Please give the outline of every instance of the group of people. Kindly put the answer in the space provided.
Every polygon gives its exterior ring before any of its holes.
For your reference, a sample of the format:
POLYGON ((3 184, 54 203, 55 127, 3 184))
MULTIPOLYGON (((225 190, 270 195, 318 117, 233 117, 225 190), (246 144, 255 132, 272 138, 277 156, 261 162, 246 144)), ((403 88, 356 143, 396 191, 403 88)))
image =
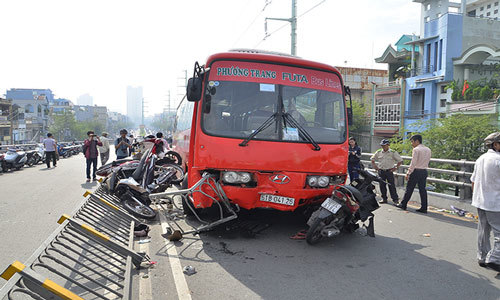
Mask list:
MULTIPOLYGON (((101 137, 97 136, 93 131, 88 131, 87 134, 88 138, 84 141, 83 152, 86 158, 86 174, 87 182, 90 182, 91 178, 91 168, 92 170, 92 180, 96 181, 97 161, 99 155, 101 160, 101 165, 105 165, 110 156, 110 146, 107 132, 103 132, 101 137)), ((117 159, 122 159, 131 155, 132 143, 127 137, 127 130, 123 128, 120 132, 120 137, 116 139, 114 144, 116 153, 117 159)))
MULTIPOLYGON (((477 207, 478 217, 478 264, 482 267, 487 267, 500 272, 500 132, 494 132, 486 137, 484 141, 487 152, 477 158, 471 178, 473 192, 472 197, 472 206, 477 207), (492 230, 494 237, 493 249, 490 244, 490 235, 492 230)), ((374 153, 371 158, 372 167, 377 171, 379 176, 388 184, 391 198, 395 205, 401 209, 405 210, 416 186, 418 186, 421 203, 421 207, 415 211, 422 213, 427 213, 427 197, 426 184, 430 159, 432 153, 430 149, 422 144, 422 135, 416 134, 411 137, 410 141, 413 148, 411 162, 405 176, 408 181, 402 201, 400 202, 395 186, 394 173, 402 163, 402 159, 398 152, 390 148, 390 141, 385 139, 380 142, 381 148, 374 153)), ((349 141, 349 148, 348 171, 351 181, 358 179, 359 175, 356 170, 360 169, 361 149, 357 144, 355 139, 351 137, 349 141)), ((380 183, 380 190, 382 198, 381 203, 388 203, 386 183, 380 183)))
MULTIPOLYGON (((391 198, 395 205, 403 210, 407 210, 407 205, 416 186, 418 185, 421 201, 421 207, 415 211, 422 213, 427 213, 427 201, 426 180, 428 175, 427 170, 431 157, 431 150, 422 143, 422 135, 416 134, 409 139, 413 148, 411 162, 404 178, 408 181, 403 199, 399 204, 399 197, 396 190, 394 173, 401 165, 403 160, 398 152, 390 148, 390 140, 384 139, 380 142, 381 148, 374 153, 371 158, 372 167, 376 170, 384 182, 379 185, 382 198, 381 203, 388 203, 387 184, 391 198)), ((357 144, 355 138, 351 137, 349 140, 349 148, 348 171, 351 182, 359 178, 357 170, 361 167, 360 163, 361 157, 361 149, 357 144)))

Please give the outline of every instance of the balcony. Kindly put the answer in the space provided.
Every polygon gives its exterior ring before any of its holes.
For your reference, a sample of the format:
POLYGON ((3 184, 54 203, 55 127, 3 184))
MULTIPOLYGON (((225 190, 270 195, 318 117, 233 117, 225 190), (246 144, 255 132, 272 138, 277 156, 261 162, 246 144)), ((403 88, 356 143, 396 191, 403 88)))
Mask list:
POLYGON ((408 119, 424 119, 429 113, 429 111, 427 110, 410 110, 405 112, 405 118, 408 119))
POLYGON ((411 69, 406 73, 406 77, 413 77, 427 74, 431 74, 432 72, 436 71, 433 65, 426 65, 428 66, 413 68, 415 69, 411 69))
POLYGON ((400 104, 398 103, 396 104, 381 104, 375 105, 375 109, 374 124, 376 126, 399 126, 400 120, 400 104))

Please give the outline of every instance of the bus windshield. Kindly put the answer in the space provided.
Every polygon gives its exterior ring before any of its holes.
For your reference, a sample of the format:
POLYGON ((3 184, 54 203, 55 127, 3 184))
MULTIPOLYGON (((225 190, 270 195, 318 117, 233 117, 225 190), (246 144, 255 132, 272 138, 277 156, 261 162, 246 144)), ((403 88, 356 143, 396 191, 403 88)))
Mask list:
MULTIPOLYGON (((273 70, 273 65, 265 64, 256 64, 261 67, 272 70, 266 73, 258 73, 261 77, 251 80, 247 79, 258 71, 247 68, 248 72, 242 71, 242 78, 219 78, 228 76, 221 76, 220 69, 212 67, 208 83, 211 96, 205 98, 202 107, 202 125, 205 133, 216 136, 245 139, 258 129, 254 139, 259 140, 295 142, 309 142, 300 130, 305 130, 316 143, 331 144, 343 143, 346 138, 346 129, 345 106, 340 87, 340 81, 337 75, 331 73, 312 71, 316 76, 305 73, 304 69, 288 67, 292 72, 285 72, 281 70, 273 70), (329 79, 331 83, 338 82, 338 86, 330 83, 330 88, 317 88, 310 82, 323 83, 329 79), (280 116, 287 113, 297 122, 290 122, 280 116), (293 75, 304 76, 300 79, 295 76, 296 81, 287 82, 288 77, 293 75), (260 128, 265 122, 269 126, 265 128, 260 128), (215 70, 219 76, 211 76, 215 70), (249 76, 245 77, 246 72, 249 76)), ((245 71, 245 66, 237 66, 245 71)))

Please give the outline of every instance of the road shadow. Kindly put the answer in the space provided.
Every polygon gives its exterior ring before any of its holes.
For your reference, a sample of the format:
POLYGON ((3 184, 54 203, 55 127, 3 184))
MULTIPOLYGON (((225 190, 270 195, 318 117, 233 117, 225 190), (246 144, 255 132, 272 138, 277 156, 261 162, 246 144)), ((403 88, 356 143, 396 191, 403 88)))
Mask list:
POLYGON ((86 182, 81 184, 81 187, 85 189, 91 189, 95 187, 98 183, 97 181, 92 181, 94 182, 86 182))
MULTIPOLYGON (((230 279, 220 289, 227 289, 225 293, 231 293, 230 286, 244 285, 237 289, 253 298, 272 299, 465 299, 477 298, 479 290, 481 299, 497 299, 500 292, 494 274, 490 278, 483 275, 484 271, 480 267, 467 269, 462 266, 445 260, 449 256, 432 258, 425 253, 434 250, 423 244, 411 243, 402 239, 377 234, 376 238, 362 236, 356 233, 342 235, 332 239, 325 240, 314 246, 310 246, 303 240, 292 240, 288 238, 306 225, 303 218, 300 214, 277 212, 263 212, 261 218, 272 225, 254 238, 243 238, 240 232, 231 230, 226 226, 220 226, 215 230, 195 236, 186 236, 181 244, 169 244, 156 253, 160 255, 169 247, 176 247, 180 259, 200 270, 196 276, 188 277, 188 283, 194 295, 201 295, 205 299, 213 299, 215 295, 205 292, 197 282, 202 282, 204 287, 211 284, 220 285, 222 278, 230 279), (213 274, 213 265, 220 266, 223 270, 213 274), (224 277, 217 276, 227 273, 224 277)), ((471 260, 475 262, 475 258, 464 257, 464 260, 471 260)), ((235 298, 241 298, 236 294, 228 294, 235 298)), ((258 214, 253 218, 259 218, 258 214)))
POLYGON ((55 168, 48 168, 44 167, 46 168, 40 168, 39 171, 48 171, 53 169, 55 168))

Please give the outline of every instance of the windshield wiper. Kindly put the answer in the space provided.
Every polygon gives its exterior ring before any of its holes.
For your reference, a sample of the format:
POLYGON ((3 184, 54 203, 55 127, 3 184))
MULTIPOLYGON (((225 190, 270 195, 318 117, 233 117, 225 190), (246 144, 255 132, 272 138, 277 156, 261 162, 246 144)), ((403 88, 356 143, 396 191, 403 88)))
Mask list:
POLYGON ((273 113, 265 122, 244 140, 238 145, 241 146, 247 146, 248 142, 256 136, 256 135, 264 130, 274 123, 278 115, 278 113, 273 113))
POLYGON ((299 133, 311 144, 314 146, 313 150, 318 152, 321 148, 314 140, 310 134, 304 129, 302 125, 300 125, 290 113, 287 112, 283 114, 283 119, 285 120, 285 124, 287 122, 294 127, 298 129, 299 133))

